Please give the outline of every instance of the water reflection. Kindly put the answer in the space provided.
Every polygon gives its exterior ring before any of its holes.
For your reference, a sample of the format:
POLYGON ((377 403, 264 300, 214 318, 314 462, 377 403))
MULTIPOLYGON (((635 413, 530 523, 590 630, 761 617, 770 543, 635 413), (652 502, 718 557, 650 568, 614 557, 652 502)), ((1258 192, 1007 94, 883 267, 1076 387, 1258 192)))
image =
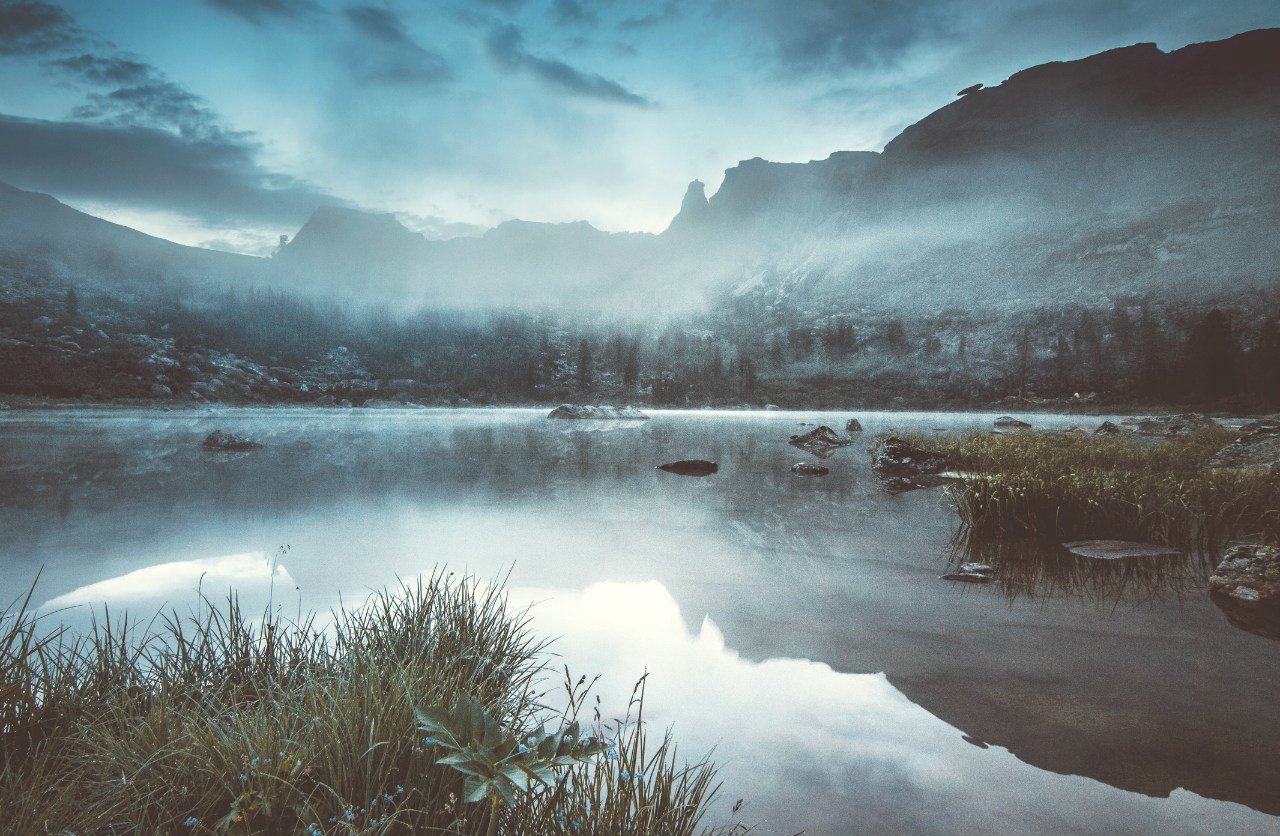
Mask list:
MULTIPOLYGON (((675 722, 680 743, 695 754, 717 744, 732 800, 745 797, 764 834, 878 832, 1213 832, 1206 815, 1246 833, 1276 822, 1206 796, 1280 814, 1280 776, 1273 699, 1280 645, 1233 629, 1208 599, 1194 566, 1170 574, 1156 590, 1103 566, 987 558, 1002 565, 1005 586, 973 587, 943 581, 955 520, 940 490, 886 496, 871 475, 864 443, 837 450, 822 479, 800 479, 788 471, 798 454, 787 442, 806 422, 842 426, 845 415, 662 413, 609 430, 545 420, 543 410, 409 411, 226 410, 203 414, 124 412, 0 416, 0 559, 5 577, 25 587, 43 566, 42 591, 70 603, 125 596, 146 615, 165 603, 182 611, 200 580, 211 599, 235 585, 251 614, 268 605, 323 610, 444 564, 490 578, 510 572, 515 593, 537 605, 535 630, 564 636, 557 648, 579 672, 602 671, 619 694, 648 666, 657 722, 675 722), (263 442, 266 447, 234 461, 202 452, 198 442, 218 427, 263 442), (720 472, 704 479, 678 479, 653 468, 689 457, 718 461, 720 472), (267 563, 288 543, 287 569, 267 563)), ((887 430, 988 428, 992 417, 859 413, 868 437, 887 430)), ((1076 418, 1037 417, 1037 426, 1072 423, 1076 418)))

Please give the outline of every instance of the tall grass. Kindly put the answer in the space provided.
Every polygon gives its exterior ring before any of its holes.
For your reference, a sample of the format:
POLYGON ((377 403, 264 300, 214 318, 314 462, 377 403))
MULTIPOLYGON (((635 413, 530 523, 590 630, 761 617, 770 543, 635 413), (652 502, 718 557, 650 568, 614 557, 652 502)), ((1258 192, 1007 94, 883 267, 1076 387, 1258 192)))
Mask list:
POLYGON ((973 434, 951 438, 914 437, 911 442, 946 456, 952 468, 972 474, 949 488, 962 522, 961 535, 985 540, 1029 536, 1060 540, 1091 539, 1127 539, 1153 542, 1189 551, 1215 551, 1229 538, 1251 538, 1280 543, 1280 480, 1266 470, 1216 469, 1207 466, 1212 455, 1235 438, 1227 429, 1214 429, 1167 441, 1119 436, 1093 436, 1056 433, 973 434))
MULTIPOLYGON (((487 806, 462 802, 463 775, 444 764, 416 729, 414 706, 450 706, 469 696, 515 733, 546 722, 542 642, 532 636, 527 613, 509 611, 501 588, 439 571, 425 580, 374 596, 364 607, 335 611, 332 627, 321 628, 313 618, 294 625, 270 614, 248 619, 233 599, 181 619, 175 614, 142 625, 121 617, 98 622, 80 638, 46 626, 30 609, 30 595, 0 613, 0 804, 6 833, 471 834, 488 832, 491 817, 487 806)), ((668 737, 648 751, 638 701, 636 717, 612 728, 617 759, 604 757, 563 770, 554 788, 528 791, 502 810, 501 833, 695 834, 712 799, 715 767, 707 761, 682 766, 668 737)))

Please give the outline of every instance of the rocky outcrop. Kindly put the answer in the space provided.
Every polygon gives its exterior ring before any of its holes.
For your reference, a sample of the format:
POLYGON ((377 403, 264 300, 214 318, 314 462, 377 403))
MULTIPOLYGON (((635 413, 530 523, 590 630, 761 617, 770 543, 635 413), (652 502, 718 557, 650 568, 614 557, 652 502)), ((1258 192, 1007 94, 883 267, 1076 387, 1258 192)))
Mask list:
POLYGON ((872 470, 881 479, 882 487, 888 492, 894 494, 913 489, 938 486, 944 481, 940 474, 947 469, 947 462, 943 456, 917 447, 896 436, 889 436, 879 443, 873 454, 872 470))
POLYGON ((1213 419, 1198 413, 1186 413, 1170 416, 1144 417, 1123 419, 1121 423, 1131 428, 1140 435, 1167 438, 1181 437, 1218 426, 1213 419))
POLYGON ((802 448, 820 458, 830 457, 837 449, 854 443, 852 439, 842 437, 829 427, 822 425, 813 430, 803 434, 791 436, 789 443, 794 446, 802 448))
POLYGON ((797 462, 791 466, 790 471, 794 474, 802 476, 824 476, 830 473, 829 469, 823 466, 805 462, 797 462))
POLYGON ((692 460, 682 460, 659 465, 657 469, 674 474, 688 476, 710 476, 718 471, 718 464, 712 461, 696 459, 692 460))
POLYGON ((599 406, 565 404, 557 407, 546 416, 551 419, 608 420, 647 420, 649 416, 632 407, 617 407, 605 405, 599 406))
POLYGON ((1233 443, 1218 451, 1210 461, 1210 467, 1231 468, 1271 468, 1280 462, 1280 419, 1269 418, 1252 422, 1243 426, 1239 438, 1233 443))
POLYGON ((1260 545, 1236 545, 1228 549, 1209 581, 1211 598, 1223 611, 1232 625, 1246 631, 1280 641, 1280 548, 1260 545))
POLYGON ((225 432, 219 429, 209 434, 202 442, 201 447, 206 450, 215 451, 236 452, 260 449, 263 445, 244 437, 225 432))

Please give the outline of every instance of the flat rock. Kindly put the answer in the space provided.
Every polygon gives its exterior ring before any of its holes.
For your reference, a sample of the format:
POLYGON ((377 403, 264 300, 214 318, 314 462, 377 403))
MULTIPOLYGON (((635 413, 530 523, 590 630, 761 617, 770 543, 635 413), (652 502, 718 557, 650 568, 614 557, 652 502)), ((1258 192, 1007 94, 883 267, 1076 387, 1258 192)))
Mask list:
POLYGON ((203 440, 201 445, 203 449, 213 451, 244 451, 263 448, 262 444, 243 437, 228 433, 218 429, 211 433, 203 440))
POLYGON ((657 469, 683 476, 708 476, 718 471, 717 463, 710 461, 693 459, 695 460, 682 460, 659 465, 657 469))
POLYGON ((1073 554, 1084 557, 1109 560, 1131 558, 1166 558, 1179 557, 1182 553, 1175 549, 1157 544, 1118 540, 1088 540, 1063 543, 1063 547, 1073 554))
POLYGON ((795 474, 803 476, 826 476, 830 471, 826 467, 806 462, 798 462, 791 466, 790 471, 795 474))
POLYGON ((941 579, 981 584, 990 583, 996 580, 994 568, 987 564, 966 562, 959 565, 956 571, 942 575, 941 579))
POLYGON ((632 407, 616 407, 608 405, 593 406, 589 405, 577 405, 563 404, 550 412, 547 417, 553 419, 606 420, 647 420, 649 416, 632 407))

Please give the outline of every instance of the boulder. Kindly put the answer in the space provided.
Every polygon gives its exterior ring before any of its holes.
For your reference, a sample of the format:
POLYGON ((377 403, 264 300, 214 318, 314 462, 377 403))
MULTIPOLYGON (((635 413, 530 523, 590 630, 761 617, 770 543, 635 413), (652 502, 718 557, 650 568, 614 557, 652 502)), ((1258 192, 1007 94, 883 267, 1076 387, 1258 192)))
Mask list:
POLYGON ((1134 431, 1141 435, 1168 438, 1182 437, 1206 429, 1218 426, 1216 422, 1207 416, 1197 413, 1185 413, 1176 415, 1166 416, 1130 418, 1122 420, 1122 424, 1132 427, 1134 431))
POLYGON ((682 460, 659 465, 657 469, 683 476, 708 476, 718 471, 717 463, 705 460, 682 460))
POLYGON ((1063 547, 1075 555, 1095 559, 1111 560, 1130 558, 1175 558, 1181 556, 1181 552, 1175 549, 1157 544, 1118 540, 1088 540, 1063 543, 1063 547))
POLYGON ((805 462, 799 462, 792 465, 790 469, 792 473, 803 476, 824 476, 830 473, 829 469, 823 466, 805 462))
POLYGON ((1280 548, 1260 545, 1236 545, 1228 549, 1209 580, 1211 599, 1222 610, 1232 625, 1242 630, 1280 641, 1280 548))
POLYGON ((1015 430, 1019 431, 1032 429, 1032 425, 1028 423, 1009 416, 1000 416, 994 422, 995 428, 1008 431, 1015 430))
POLYGON ((1268 418, 1251 422, 1241 428, 1239 438, 1233 443, 1218 451, 1210 461, 1210 467, 1250 468, 1261 467, 1271 468, 1280 461, 1280 420, 1268 418))
POLYGON ((1114 435, 1131 432, 1131 430, 1116 424, 1110 421, 1104 421, 1099 427, 1094 430, 1093 435, 1114 435))
POLYGON ((834 454, 835 450, 841 447, 853 444, 853 440, 841 437, 829 427, 822 425, 804 434, 791 436, 789 443, 794 446, 804 449, 820 458, 826 458, 834 454))
POLYGON ((153 383, 150 388, 150 393, 152 397, 159 398, 168 398, 173 397, 173 392, 171 388, 165 385, 158 383, 153 383))
POLYGON ((966 562, 960 564, 956 571, 942 575, 942 579, 972 583, 990 583, 996 580, 994 568, 987 564, 966 562))
POLYGON ((206 450, 217 451, 244 451, 262 448, 262 444, 243 437, 228 433, 218 429, 208 435, 203 441, 201 446, 206 450))
POLYGON ((850 418, 846 423, 845 429, 847 433, 863 432, 863 428, 858 419, 854 418, 850 418))
POLYGON ((605 405, 599 406, 565 404, 557 407, 549 413, 547 417, 553 419, 617 420, 646 420, 650 417, 633 407, 617 407, 605 405))

